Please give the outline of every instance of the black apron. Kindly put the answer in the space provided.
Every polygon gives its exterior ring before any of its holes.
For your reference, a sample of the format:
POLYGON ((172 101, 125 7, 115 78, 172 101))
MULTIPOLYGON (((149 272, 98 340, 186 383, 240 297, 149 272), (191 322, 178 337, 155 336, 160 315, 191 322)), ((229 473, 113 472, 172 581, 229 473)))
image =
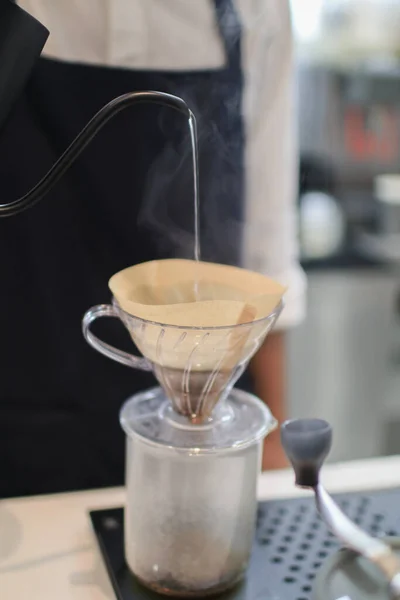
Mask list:
MULTIPOLYGON (((123 480, 124 438, 118 422, 118 410, 129 395, 154 384, 153 376, 115 364, 91 349, 81 335, 81 316, 91 305, 111 300, 107 284, 110 275, 134 263, 171 256, 193 256, 193 198, 191 160, 186 119, 170 109, 143 105, 125 110, 112 120, 87 149, 52 193, 36 207, 16 217, 0 220, 1 277, 0 324, 1 383, 0 388, 0 451, 1 463, 0 496, 34 494, 121 484, 123 480)), ((156 89, 183 97, 198 117, 203 259, 237 264, 240 250, 240 223, 243 206, 244 137, 242 111, 241 29, 231 0, 215 0, 216 14, 228 59, 226 68, 196 72, 161 72, 103 68, 41 59, 25 93, 0 136, 0 186, 3 202, 17 198, 29 189, 40 178, 98 109, 115 97, 130 91, 156 89)), ((122 326, 114 320, 96 325, 96 332, 111 343, 129 351, 133 346, 122 326)))

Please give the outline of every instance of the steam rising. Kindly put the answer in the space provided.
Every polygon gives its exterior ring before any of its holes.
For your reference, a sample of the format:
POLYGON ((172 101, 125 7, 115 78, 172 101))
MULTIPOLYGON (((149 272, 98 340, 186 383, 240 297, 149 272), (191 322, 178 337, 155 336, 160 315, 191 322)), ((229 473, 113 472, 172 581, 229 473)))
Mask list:
MULTIPOLYGON (((200 182, 200 221, 202 260, 234 264, 239 262, 241 238, 241 211, 243 207, 243 146, 241 94, 239 89, 231 93, 237 84, 226 79, 226 71, 190 75, 180 75, 182 82, 168 91, 183 98, 196 116, 198 131, 200 182), (211 85, 214 93, 208 97, 211 85)), ((155 159, 149 170, 138 220, 139 227, 145 228, 154 239, 158 249, 164 255, 181 258, 193 258, 194 248, 194 205, 192 152, 188 123, 181 115, 162 110, 159 114, 159 125, 165 137, 164 149, 155 159)))

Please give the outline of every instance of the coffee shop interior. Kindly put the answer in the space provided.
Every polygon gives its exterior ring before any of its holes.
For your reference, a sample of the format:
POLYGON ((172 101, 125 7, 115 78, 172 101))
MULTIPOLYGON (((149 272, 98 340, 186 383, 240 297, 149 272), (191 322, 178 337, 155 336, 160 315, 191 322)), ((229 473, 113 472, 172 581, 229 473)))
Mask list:
POLYGON ((292 11, 296 40, 301 172, 298 208, 302 263, 308 275, 308 311, 306 321, 289 334, 289 378, 291 414, 297 416, 319 415, 333 422, 336 440, 330 459, 334 461, 400 453, 400 72, 400 1, 393 0, 292 0, 292 11))

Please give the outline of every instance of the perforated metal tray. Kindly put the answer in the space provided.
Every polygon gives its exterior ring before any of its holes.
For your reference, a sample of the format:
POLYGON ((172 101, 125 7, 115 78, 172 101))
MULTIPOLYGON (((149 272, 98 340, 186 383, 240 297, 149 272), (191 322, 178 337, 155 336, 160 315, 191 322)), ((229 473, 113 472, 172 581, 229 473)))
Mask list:
MULTIPOLYGON (((338 544, 317 516, 313 498, 264 502, 259 504, 256 533, 251 561, 246 580, 242 585, 223 597, 234 600, 312 600, 313 581, 324 560, 338 548, 338 544)), ((148 600, 160 597, 140 586, 131 575, 125 563, 123 548, 123 533, 124 527, 123 508, 91 512, 90 517, 118 600, 148 600)), ((337 501, 350 517, 374 536, 400 535, 400 489, 395 489, 364 494, 348 494, 336 496, 337 501)))

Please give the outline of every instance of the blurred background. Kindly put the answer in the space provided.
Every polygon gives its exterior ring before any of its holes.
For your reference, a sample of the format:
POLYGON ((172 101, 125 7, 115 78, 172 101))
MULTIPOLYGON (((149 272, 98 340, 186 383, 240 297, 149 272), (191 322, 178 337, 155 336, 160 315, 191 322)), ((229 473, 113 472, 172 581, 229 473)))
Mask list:
POLYGON ((336 438, 331 461, 400 453, 400 0, 291 0, 297 49, 297 83, 299 114, 301 171, 298 207, 302 262, 309 279, 309 308, 307 320, 289 335, 289 377, 291 414, 295 416, 319 415, 329 419, 334 426, 336 438))

